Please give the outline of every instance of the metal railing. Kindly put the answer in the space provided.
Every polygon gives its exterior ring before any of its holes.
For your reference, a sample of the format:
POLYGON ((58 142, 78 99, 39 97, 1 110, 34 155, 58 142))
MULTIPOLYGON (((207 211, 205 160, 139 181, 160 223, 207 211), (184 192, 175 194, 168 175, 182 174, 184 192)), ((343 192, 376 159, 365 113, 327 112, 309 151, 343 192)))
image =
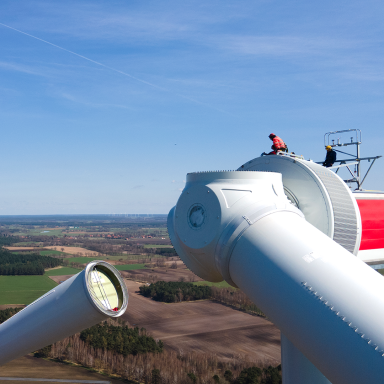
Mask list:
MULTIPOLYGON (((324 135, 324 146, 331 146, 335 152, 341 153, 351 157, 335 161, 336 165, 328 168, 332 169, 336 169, 335 173, 339 172, 340 168, 344 167, 349 171, 351 178, 343 180, 346 183, 356 183, 357 186, 355 190, 360 190, 375 161, 383 156, 360 157, 360 147, 362 143, 362 134, 360 129, 349 129, 345 130, 328 132, 324 135), (350 146, 352 145, 356 147, 356 153, 354 154, 348 153, 335 148, 350 146), (364 176, 362 178, 361 169, 361 161, 365 161, 372 162, 369 167, 364 176), (350 141, 346 142, 345 140, 343 143, 341 137, 332 138, 336 136, 344 136, 348 133, 351 134, 350 141), (349 167, 354 166, 354 171, 349 167)), ((317 162, 317 164, 322 164, 325 162, 317 162)))

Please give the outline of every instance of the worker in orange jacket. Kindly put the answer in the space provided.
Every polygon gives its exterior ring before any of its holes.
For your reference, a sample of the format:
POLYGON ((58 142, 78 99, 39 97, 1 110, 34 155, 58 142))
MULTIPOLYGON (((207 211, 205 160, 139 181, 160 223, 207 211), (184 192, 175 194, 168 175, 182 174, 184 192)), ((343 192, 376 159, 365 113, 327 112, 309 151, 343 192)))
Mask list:
POLYGON ((287 146, 282 139, 273 133, 272 132, 269 136, 269 137, 273 142, 272 147, 271 145, 272 151, 273 152, 268 153, 268 155, 272 155, 272 154, 276 155, 279 151, 288 152, 288 148, 287 146))

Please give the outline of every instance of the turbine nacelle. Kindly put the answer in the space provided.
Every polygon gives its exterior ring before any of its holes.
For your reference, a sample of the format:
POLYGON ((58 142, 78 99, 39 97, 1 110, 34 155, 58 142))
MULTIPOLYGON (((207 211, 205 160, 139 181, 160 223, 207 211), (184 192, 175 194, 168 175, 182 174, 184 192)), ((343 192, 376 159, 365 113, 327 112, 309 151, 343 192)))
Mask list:
POLYGON ((205 280, 216 282, 224 280, 236 287, 229 274, 228 267, 232 247, 236 238, 253 221, 278 210, 288 210, 302 215, 298 209, 293 206, 284 193, 281 174, 272 172, 234 171, 191 173, 187 175, 187 183, 176 205, 171 211, 168 218, 168 227, 171 240, 179 255, 186 265, 197 275, 205 280))

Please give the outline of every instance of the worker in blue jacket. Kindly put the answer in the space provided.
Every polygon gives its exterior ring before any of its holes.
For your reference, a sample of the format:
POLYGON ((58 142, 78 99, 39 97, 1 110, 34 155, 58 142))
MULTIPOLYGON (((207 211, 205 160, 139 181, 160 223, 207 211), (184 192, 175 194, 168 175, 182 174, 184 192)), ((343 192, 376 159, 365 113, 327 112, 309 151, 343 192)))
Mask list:
POLYGON ((322 165, 326 167, 332 167, 333 165, 336 161, 337 155, 330 145, 329 144, 326 148, 327 152, 325 160, 322 165))

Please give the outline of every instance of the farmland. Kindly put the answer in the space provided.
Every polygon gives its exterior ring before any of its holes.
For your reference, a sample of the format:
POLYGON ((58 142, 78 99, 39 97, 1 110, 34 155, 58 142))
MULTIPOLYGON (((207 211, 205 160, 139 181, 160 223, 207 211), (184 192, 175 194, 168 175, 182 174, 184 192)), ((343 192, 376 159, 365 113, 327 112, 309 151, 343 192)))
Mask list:
POLYGON ((90 256, 98 255, 98 252, 94 252, 82 247, 59 246, 46 246, 45 248, 47 249, 54 250, 58 251, 59 250, 67 254, 73 255, 77 255, 82 254, 85 256, 89 255, 90 256))
POLYGON ((121 271, 123 276, 129 279, 145 282, 166 281, 182 281, 193 282, 202 280, 185 267, 185 265, 179 265, 177 269, 170 268, 173 264, 167 263, 164 267, 148 268, 141 269, 128 271, 121 271))
POLYGON ((130 294, 128 311, 122 317, 132 325, 146 328, 155 338, 161 339, 169 350, 180 351, 178 350, 208 353, 213 353, 222 358, 232 358, 236 355, 247 355, 250 360, 268 360, 275 363, 280 361, 280 332, 273 324, 263 318, 244 313, 211 301, 186 302, 173 304, 160 303, 144 297, 137 293, 139 284, 128 280, 126 283, 130 294))
POLYGON ((248 314, 209 300, 168 304, 155 301, 140 295, 138 291, 141 283, 130 280, 125 280, 129 293, 129 306, 122 318, 132 326, 143 327, 156 339, 161 339, 164 343, 166 350, 178 352, 190 352, 210 354, 215 354, 219 359, 230 360, 236 358, 246 359, 260 365, 277 365, 280 361, 280 332, 274 325, 264 318, 248 314))
POLYGON ((46 275, 40 276, 35 276, 0 276, 0 305, 7 304, 29 304, 56 286, 57 284, 46 275))
POLYGON ((71 258, 66 258, 66 261, 70 263, 79 263, 83 264, 84 263, 88 263, 94 260, 100 260, 100 258, 94 257, 75 257, 71 258))
POLYGON ((81 271, 81 270, 69 267, 60 267, 62 268, 57 268, 49 270, 45 272, 45 276, 54 276, 71 275, 76 274, 81 271))
POLYGON ((115 268, 120 271, 136 270, 143 269, 145 266, 145 264, 130 264, 126 265, 115 265, 115 268))
MULTIPOLYGON (((148 220, 125 218, 119 219, 103 218, 99 222, 90 216, 87 222, 77 223, 80 217, 74 217, 73 221, 56 228, 54 222, 46 223, 47 218, 42 218, 40 226, 37 219, 26 229, 21 222, 11 225, 0 225, 0 233, 15 237, 14 242, 6 245, 16 247, 15 252, 31 252, 60 259, 62 265, 46 270, 43 276, 0 276, 0 305, 5 306, 11 304, 29 304, 46 292, 69 278, 83 269, 84 265, 94 260, 104 260, 111 263, 121 272, 129 291, 129 306, 122 319, 126 321, 133 327, 146 328, 149 334, 164 342, 166 353, 175 354, 193 353, 197 356, 213 355, 221 362, 239 362, 261 366, 268 364, 277 365, 280 361, 280 333, 269 321, 262 317, 249 314, 230 305, 223 305, 219 301, 205 300, 167 304, 155 301, 138 294, 139 286, 145 282, 168 281, 192 282, 198 285, 207 285, 222 289, 230 289, 226 282, 212 283, 204 281, 192 273, 181 261, 175 253, 166 232, 165 215, 148 220), (51 231, 46 233, 61 231, 59 235, 44 235, 42 231, 51 231), (20 246, 29 244, 29 248, 20 246)), ((96 379, 96 374, 83 370, 65 372, 64 366, 28 356, 0 368, 0 376, 73 378, 96 379), (43 370, 50 366, 54 376, 43 370), (28 370, 32 365, 35 361, 36 370, 28 370)))
POLYGON ((94 260, 116 261, 120 261, 122 262, 130 260, 135 260, 139 258, 140 258, 140 256, 136 254, 134 258, 124 258, 120 256, 113 256, 105 257, 107 256, 99 257, 80 257, 66 258, 65 261, 71 263, 75 263, 86 264, 94 260))
POLYGON ((12 252, 18 252, 22 251, 37 252, 43 255, 61 255, 65 258, 65 255, 82 255, 89 256, 98 255, 98 252, 93 252, 87 249, 80 247, 68 247, 64 246, 60 247, 49 246, 41 247, 35 246, 37 247, 25 246, 26 247, 18 246, 7 246, 6 248, 12 252))
POLYGON ((54 250, 44 250, 39 252, 40 254, 40 255, 44 256, 49 255, 49 256, 53 255, 57 255, 64 256, 65 254, 65 253, 60 251, 54 250))
MULTIPOLYGON (((74 382, 81 380, 92 380, 92 383, 104 383, 121 384, 121 380, 115 380, 95 372, 90 371, 80 367, 73 366, 66 364, 60 364, 42 359, 40 359, 27 355, 27 356, 19 358, 0 367, 0 381, 2 383, 1 377, 34 378, 36 383, 36 379, 47 379, 70 380, 74 382)), ((30 384, 31 380, 23 380, 15 382, 19 384, 30 384)), ((4 381, 4 383, 8 383, 10 381, 4 381)), ((50 381, 55 383, 55 380, 50 381)))
POLYGON ((64 260, 70 263, 79 263, 83 264, 84 263, 88 263, 94 260, 102 260, 115 261, 126 260, 124 261, 132 260, 136 260, 144 257, 141 255, 133 255, 125 256, 127 255, 121 256, 107 256, 103 255, 102 257, 101 255, 96 257, 92 256, 88 257, 69 257, 64 260))

